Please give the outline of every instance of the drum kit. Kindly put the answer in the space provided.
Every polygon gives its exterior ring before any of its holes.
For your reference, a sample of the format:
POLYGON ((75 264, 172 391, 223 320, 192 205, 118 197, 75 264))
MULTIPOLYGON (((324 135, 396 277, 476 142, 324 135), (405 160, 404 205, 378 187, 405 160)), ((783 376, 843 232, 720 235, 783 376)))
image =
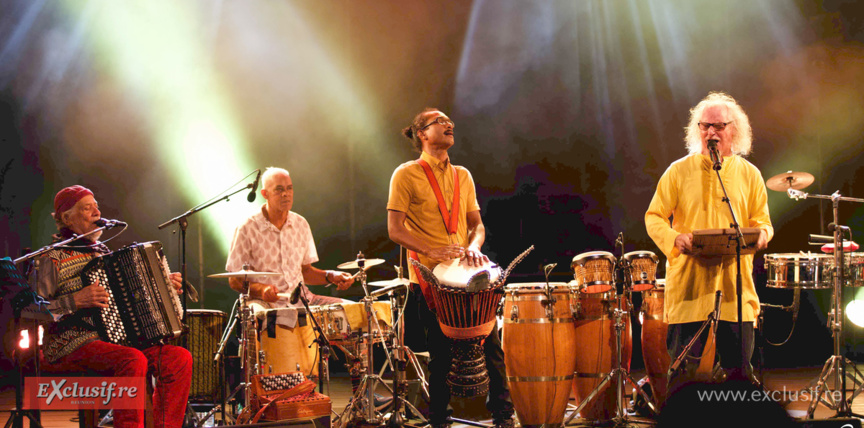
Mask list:
POLYGON ((864 203, 864 199, 844 197, 838 191, 830 195, 811 194, 800 191, 814 182, 814 177, 810 173, 790 171, 773 176, 766 181, 766 188, 785 193, 794 200, 807 199, 823 199, 832 201, 833 221, 829 226, 832 235, 810 235, 811 245, 822 246, 822 251, 832 254, 791 253, 765 254, 765 261, 769 287, 795 290, 793 306, 797 312, 798 293, 803 289, 832 289, 832 306, 828 323, 833 335, 833 355, 826 361, 814 387, 806 389, 811 396, 807 417, 812 418, 818 403, 836 411, 836 416, 860 416, 852 413, 850 405, 853 397, 861 392, 861 388, 855 391, 852 398, 846 399, 846 382, 847 376, 858 382, 846 369, 847 361, 841 351, 843 328, 843 287, 864 286, 864 270, 864 253, 847 252, 856 250, 858 245, 851 241, 851 229, 839 223, 838 213, 840 202, 864 203), (829 381, 833 384, 830 388, 829 381))
MULTIPOLYGON (((367 259, 360 253, 356 260, 338 265, 339 270, 358 269, 354 276, 361 284, 365 296, 358 302, 348 302, 316 306, 309 306, 301 291, 296 298, 303 301, 305 309, 295 307, 261 310, 253 314, 249 302, 248 286, 250 278, 279 276, 279 273, 251 271, 245 266, 241 271, 209 275, 213 278, 240 278, 244 283, 244 290, 238 299, 239 314, 225 330, 216 353, 216 361, 223 357, 225 346, 233 328, 239 323, 241 368, 244 380, 226 399, 223 394, 222 405, 215 407, 207 417, 223 408, 241 390, 245 392, 243 408, 248 410, 252 394, 250 379, 257 374, 282 373, 300 371, 309 376, 318 378, 320 390, 329 394, 329 347, 333 346, 344 352, 352 382, 352 396, 344 410, 336 415, 333 427, 355 426, 360 424, 379 425, 384 422, 384 409, 390 407, 390 425, 397 419, 401 421, 403 407, 425 422, 422 414, 404 397, 407 390, 406 367, 410 362, 418 373, 422 373, 418 360, 403 341, 403 312, 408 280, 402 277, 401 268, 395 267, 400 277, 390 280, 367 282, 366 269, 384 263, 384 259, 367 259), (388 365, 394 369, 393 388, 389 387, 374 370, 375 365, 373 348, 374 344, 382 344, 388 365), (394 399, 383 406, 376 406, 376 390, 379 384, 391 393, 394 399), (374 300, 385 294, 389 296, 389 301, 374 300), (303 317, 311 323, 297 322, 303 317), (379 288, 370 292, 370 286, 379 288)), ((241 423, 250 420, 241 413, 236 420, 241 423)), ((428 390, 423 383, 422 390, 428 397, 428 390)), ((278 297, 290 297, 281 293, 278 297)))

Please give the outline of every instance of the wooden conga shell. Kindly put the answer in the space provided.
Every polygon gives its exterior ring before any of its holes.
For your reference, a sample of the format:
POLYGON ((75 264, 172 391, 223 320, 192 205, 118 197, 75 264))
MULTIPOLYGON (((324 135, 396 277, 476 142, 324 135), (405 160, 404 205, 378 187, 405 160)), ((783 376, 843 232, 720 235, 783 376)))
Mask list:
MULTIPOLYGON (((612 309, 616 308, 614 291, 606 293, 580 294, 581 311, 574 323, 576 343, 579 349, 576 364, 576 376, 573 382, 573 395, 578 406, 616 365, 616 334, 612 309)), ((617 385, 611 380, 580 412, 581 418, 592 420, 609 420, 615 417, 617 385)), ((625 315, 622 336, 622 366, 629 369, 632 352, 632 334, 629 316, 625 315)))
MULTIPOLYGON (((659 280, 658 285, 655 289, 643 292, 642 309, 642 335, 643 359, 650 384, 654 393, 655 401, 658 406, 662 405, 668 395, 668 382, 667 373, 672 362, 666 347, 668 324, 663 320, 665 289, 659 280)), ((712 373, 715 356, 715 347, 713 335, 710 331, 705 349, 705 353, 697 370, 697 379, 702 380, 709 380, 712 373)))
POLYGON ((554 303, 552 307, 552 319, 550 320, 543 304, 547 299, 543 282, 507 285, 504 306, 503 347, 507 377, 513 403, 522 427, 560 425, 563 421, 566 407, 570 394, 576 358, 575 328, 572 315, 570 290, 566 283, 552 283, 554 303))

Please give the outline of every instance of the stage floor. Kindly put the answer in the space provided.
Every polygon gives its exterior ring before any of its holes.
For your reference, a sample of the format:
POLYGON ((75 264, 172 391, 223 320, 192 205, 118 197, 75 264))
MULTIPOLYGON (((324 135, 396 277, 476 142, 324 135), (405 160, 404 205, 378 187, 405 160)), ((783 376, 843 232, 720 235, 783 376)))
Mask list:
MULTIPOLYGON (((797 394, 798 401, 794 400, 796 392, 809 385, 820 373, 822 367, 766 370, 764 377, 765 385, 769 391, 781 391, 771 396, 785 397, 783 404, 787 411, 797 419, 805 416, 810 401, 801 401, 801 395, 797 394)), ((454 401, 454 417, 491 425, 491 417, 486 413, 483 398, 454 401)), ((331 380, 330 393, 334 410, 340 413, 344 410, 351 396, 351 381, 345 374, 335 374, 331 380)), ((77 411, 43 411, 42 416, 43 426, 47 428, 58 428, 77 427, 77 411)), ((15 400, 14 389, 7 387, 0 394, 0 417, 3 423, 8 419, 15 400)), ((864 414, 864 393, 853 399, 852 412, 858 414, 864 414)), ((815 419, 821 419, 830 417, 837 413, 820 404, 815 411, 815 419)), ((640 379, 645 372, 633 372, 634 379, 640 379)), ((453 427, 468 427, 472 425, 457 423, 453 427)), ((852 385, 848 382, 849 396, 852 392, 852 385)), ((383 388, 379 388, 378 392, 384 394, 383 388)), ((423 403, 418 403, 418 407, 423 408, 423 403)), ((628 388, 628 397, 632 389, 628 388)), ((24 426, 30 426, 26 422, 24 426)))

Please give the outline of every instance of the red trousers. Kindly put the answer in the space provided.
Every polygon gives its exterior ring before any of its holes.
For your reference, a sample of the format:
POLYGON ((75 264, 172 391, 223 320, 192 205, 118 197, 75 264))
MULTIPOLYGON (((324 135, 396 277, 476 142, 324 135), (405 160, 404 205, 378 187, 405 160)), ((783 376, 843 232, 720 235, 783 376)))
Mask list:
MULTIPOLYGON (((191 384, 192 366, 192 357, 188 350, 174 345, 159 345, 148 348, 142 351, 101 341, 95 341, 86 344, 54 363, 44 363, 44 372, 90 372, 105 376, 128 377, 143 377, 150 373, 156 378, 156 385, 153 396, 153 417, 156 427, 182 427, 191 384)), ((139 410, 114 410, 114 428, 144 427, 144 409, 139 410)))

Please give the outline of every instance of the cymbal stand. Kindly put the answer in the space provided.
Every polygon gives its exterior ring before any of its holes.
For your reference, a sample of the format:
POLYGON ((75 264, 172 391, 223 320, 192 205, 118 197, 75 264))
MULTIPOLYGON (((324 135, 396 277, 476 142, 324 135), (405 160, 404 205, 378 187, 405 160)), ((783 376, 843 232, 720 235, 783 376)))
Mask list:
POLYGON ((375 399, 374 392, 379 384, 389 390, 389 388, 374 371, 374 354, 373 349, 376 332, 379 322, 373 306, 374 298, 370 295, 367 285, 367 276, 365 270, 365 259, 361 251, 357 257, 359 272, 356 274, 364 291, 365 296, 362 300, 367 316, 367 331, 361 336, 361 340, 365 340, 366 352, 365 360, 361 359, 361 370, 363 376, 353 396, 344 410, 334 423, 334 426, 340 427, 355 426, 358 420, 362 420, 364 423, 378 425, 382 423, 382 419, 375 406, 375 399))
MULTIPOLYGON (((220 363, 220 359, 224 358, 224 350, 229 338, 239 319, 241 333, 240 346, 241 368, 243 375, 243 380, 226 399, 223 387, 221 408, 224 422, 226 419, 225 411, 227 408, 227 404, 240 390, 244 391, 243 410, 249 409, 251 399, 251 369, 258 373, 257 357, 253 350, 250 356, 250 340, 258 341, 256 337, 250 337, 250 332, 255 336, 254 320, 251 314, 251 309, 248 305, 248 296, 250 284, 248 277, 243 277, 243 289, 238 298, 239 310, 238 318, 234 318, 223 334, 221 341, 214 357, 214 362, 220 363), (253 358, 257 363, 250 364, 253 358)), ((242 270, 247 270, 248 266, 244 265, 242 270)), ((218 411, 218 405, 213 410, 218 411)), ((209 413, 204 420, 210 417, 209 413)))
POLYGON ((811 402, 808 411, 808 418, 813 418, 817 404, 821 403, 830 409, 836 410, 835 416, 845 417, 850 416, 861 418, 863 416, 855 414, 851 411, 850 402, 846 397, 846 359, 841 353, 841 346, 843 327, 842 291, 845 282, 843 240, 843 232, 848 233, 851 237, 851 229, 847 226, 840 225, 838 217, 839 205, 840 201, 864 203, 864 199, 842 197, 838 190, 831 195, 808 194, 791 188, 786 191, 792 199, 807 198, 827 199, 832 201, 833 222, 829 227, 833 233, 834 241, 834 283, 832 299, 833 308, 829 316, 829 324, 831 328, 833 337, 833 354, 825 363, 812 394, 811 402), (833 376, 833 392, 827 385, 827 380, 833 376))
MULTIPOLYGON (((406 378, 406 372, 407 362, 410 361, 417 374, 418 373, 422 391, 429 397, 428 390, 423 372, 414 354, 404 343, 404 320, 403 316, 406 297, 408 290, 406 286, 405 289, 395 290, 389 293, 393 321, 393 329, 391 333, 393 353, 393 395, 391 403, 391 415, 387 425, 391 428, 403 427, 404 423, 401 405, 405 406, 406 411, 410 410, 424 423, 428 422, 419 411, 406 399, 408 382, 406 378)), ((390 361, 388 361, 382 368, 378 376, 382 375, 390 361)), ((402 279, 402 270, 397 267, 400 279, 402 279)))
POLYGON ((630 264, 622 257, 616 270, 624 273, 624 281, 620 282, 616 281, 618 288, 615 299, 617 301, 616 306, 611 310, 614 320, 616 343, 615 365, 612 370, 604 376, 600 382, 568 417, 564 422, 566 426, 588 403, 592 401, 609 382, 614 380, 616 385, 616 415, 613 419, 616 425, 620 423, 626 424, 630 419, 627 415, 624 407, 625 399, 624 389, 626 380, 638 391, 649 407, 652 413, 656 414, 656 409, 653 400, 639 386, 630 373, 628 368, 624 367, 622 362, 623 348, 623 333, 626 326, 625 319, 629 317, 632 306, 630 296, 632 288, 630 281, 630 264))

